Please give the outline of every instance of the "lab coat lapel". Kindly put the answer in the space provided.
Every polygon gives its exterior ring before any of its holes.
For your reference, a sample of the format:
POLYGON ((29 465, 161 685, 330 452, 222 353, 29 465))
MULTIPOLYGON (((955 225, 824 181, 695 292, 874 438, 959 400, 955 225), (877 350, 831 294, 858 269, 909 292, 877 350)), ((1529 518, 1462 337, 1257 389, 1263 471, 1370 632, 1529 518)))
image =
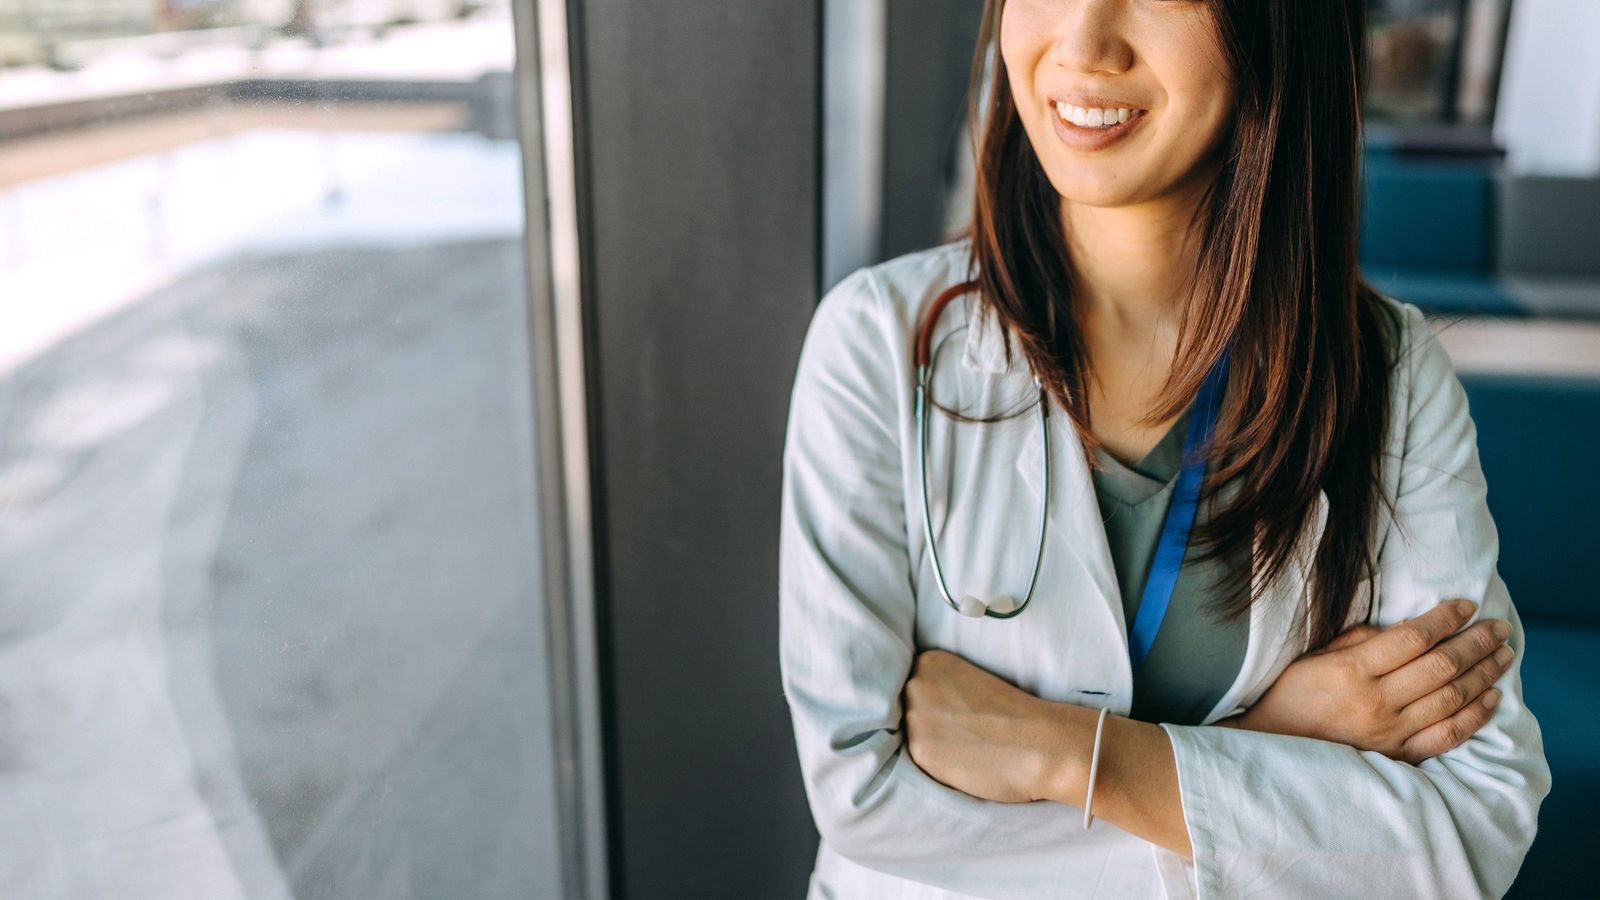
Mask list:
MULTIPOLYGON (((1087 461, 1072 422, 1059 406, 1052 405, 1048 422, 1050 443, 1051 488, 1047 511, 1046 555, 1064 548, 1077 560, 1095 589, 1097 604, 1110 615, 1125 643, 1127 629, 1114 568, 1087 461)), ((962 362, 968 370, 1002 376, 1035 395, 1031 370, 1019 350, 1008 364, 1000 324, 993 311, 977 302, 977 294, 967 294, 968 328, 962 362), (982 311, 974 316, 974 306, 982 311)), ((1014 469, 1035 503, 1047 502, 1043 494, 1042 450, 1035 418, 1018 452, 1014 469)))
MULTIPOLYGON (((1238 676, 1205 719, 1207 723, 1229 716, 1254 704, 1283 670, 1307 649, 1307 617, 1294 621, 1308 607, 1311 569, 1316 549, 1325 530, 1329 503, 1326 493, 1318 489, 1312 518, 1288 564, 1278 578, 1266 586, 1258 601, 1251 606, 1247 648, 1238 676)), ((1258 589, 1264 575, 1258 566, 1252 573, 1252 590, 1258 589)), ((1259 555, 1262 541, 1259 530, 1253 542, 1253 557, 1259 555)))
MULTIPOLYGON (((1070 420, 1059 406, 1052 406, 1049 419, 1051 479, 1048 514, 1047 552, 1065 544, 1093 581, 1103 604, 1110 612, 1125 643, 1127 628, 1113 562, 1090 471, 1081 443, 1070 420)), ((1017 455, 1016 471, 1036 502, 1044 502, 1041 441, 1028 441, 1017 455)), ((1046 396, 1041 402, 1055 402, 1046 396)))

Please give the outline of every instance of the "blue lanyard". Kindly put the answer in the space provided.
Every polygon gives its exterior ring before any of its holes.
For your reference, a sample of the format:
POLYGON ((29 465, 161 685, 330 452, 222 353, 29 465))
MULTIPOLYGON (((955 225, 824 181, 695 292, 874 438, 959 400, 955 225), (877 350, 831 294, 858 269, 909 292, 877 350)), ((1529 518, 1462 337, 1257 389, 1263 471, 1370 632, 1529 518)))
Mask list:
POLYGON ((1189 534, 1194 521, 1205 464, 1205 459, 1193 459, 1195 448, 1209 444, 1215 424, 1229 365, 1229 353, 1226 348, 1205 379, 1195 400, 1183 450, 1184 464, 1179 473, 1138 609, 1128 637, 1130 659, 1135 672, 1141 667, 1148 655, 1169 605, 1181 565, 1187 549, 1189 534))

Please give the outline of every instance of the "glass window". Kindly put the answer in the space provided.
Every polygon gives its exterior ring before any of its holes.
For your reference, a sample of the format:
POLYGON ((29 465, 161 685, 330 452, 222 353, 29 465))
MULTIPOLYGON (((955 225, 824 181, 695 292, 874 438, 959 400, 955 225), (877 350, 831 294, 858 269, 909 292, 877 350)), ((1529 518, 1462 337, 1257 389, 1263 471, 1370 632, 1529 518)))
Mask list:
POLYGON ((0 0, 0 474, 0 884, 15 897, 508 897, 559 893, 545 625, 538 544, 521 165, 512 97, 515 42, 508 0, 0 0))

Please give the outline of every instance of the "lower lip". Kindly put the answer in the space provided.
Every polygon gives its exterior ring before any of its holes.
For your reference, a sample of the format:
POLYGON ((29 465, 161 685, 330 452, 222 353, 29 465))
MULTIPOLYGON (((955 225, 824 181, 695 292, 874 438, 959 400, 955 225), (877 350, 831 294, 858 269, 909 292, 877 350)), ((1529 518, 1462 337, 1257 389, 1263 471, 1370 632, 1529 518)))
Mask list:
POLYGON ((1106 149, 1126 139, 1148 115, 1144 110, 1132 113, 1127 121, 1114 126, 1095 128, 1081 127, 1064 120, 1052 109, 1049 113, 1056 133, 1063 143, 1071 149, 1084 152, 1091 152, 1106 149))

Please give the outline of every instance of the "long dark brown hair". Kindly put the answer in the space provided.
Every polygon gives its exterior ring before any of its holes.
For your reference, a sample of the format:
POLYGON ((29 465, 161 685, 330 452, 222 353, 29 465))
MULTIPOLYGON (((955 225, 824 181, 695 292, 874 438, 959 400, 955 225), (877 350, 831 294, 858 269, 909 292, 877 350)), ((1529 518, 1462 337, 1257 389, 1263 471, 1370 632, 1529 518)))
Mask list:
MULTIPOLYGON (((1376 575, 1370 540, 1379 510, 1391 377, 1400 322, 1395 310, 1362 278, 1357 264, 1358 197, 1366 68, 1364 0, 1211 0, 1236 92, 1235 117, 1223 142, 1221 170, 1204 195, 1195 221, 1200 251, 1169 377, 1143 422, 1150 427, 1182 413, 1225 348, 1231 355, 1228 387, 1211 446, 1205 494, 1214 501, 1226 487, 1232 497, 1195 526, 1191 540, 1198 559, 1249 559, 1257 528, 1262 542, 1252 564, 1264 575, 1253 592, 1249 567, 1231 567, 1213 607, 1226 616, 1242 616, 1290 561, 1313 514, 1318 490, 1328 495, 1328 520, 1314 558, 1308 632, 1311 648, 1325 645, 1346 621, 1362 582, 1376 575)), ((1044 386, 1070 416, 1091 459, 1098 443, 1089 427, 1088 360, 1070 285, 1059 199, 1022 127, 997 42, 1004 0, 986 0, 969 96, 969 120, 977 165, 969 269, 979 301, 994 310, 1044 386)))

